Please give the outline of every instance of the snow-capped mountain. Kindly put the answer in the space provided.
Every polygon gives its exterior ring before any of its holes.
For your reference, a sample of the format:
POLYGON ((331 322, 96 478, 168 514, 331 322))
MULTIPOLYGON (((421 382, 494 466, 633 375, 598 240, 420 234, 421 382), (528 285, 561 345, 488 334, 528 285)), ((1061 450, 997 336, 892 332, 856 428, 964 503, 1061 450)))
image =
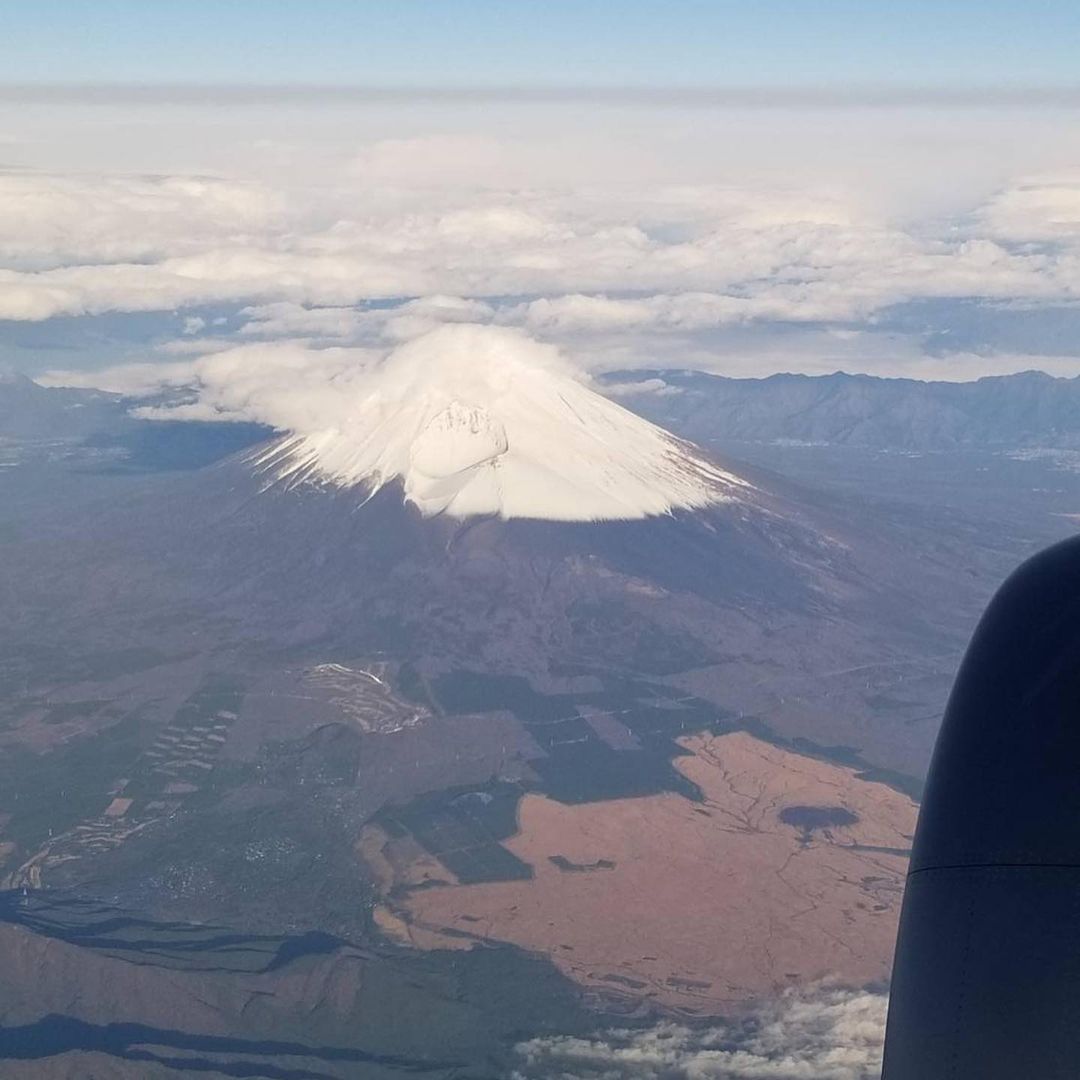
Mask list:
POLYGON ((481 515, 567 521, 629 520, 727 502, 748 489, 748 482, 700 457, 690 446, 594 391, 562 362, 554 350, 513 332, 484 327, 452 326, 403 347, 349 387, 347 400, 337 402, 335 422, 329 426, 305 416, 297 429, 251 457, 256 469, 276 482, 315 481, 374 494, 385 485, 399 480, 406 500, 427 517, 444 514, 458 519, 481 515))

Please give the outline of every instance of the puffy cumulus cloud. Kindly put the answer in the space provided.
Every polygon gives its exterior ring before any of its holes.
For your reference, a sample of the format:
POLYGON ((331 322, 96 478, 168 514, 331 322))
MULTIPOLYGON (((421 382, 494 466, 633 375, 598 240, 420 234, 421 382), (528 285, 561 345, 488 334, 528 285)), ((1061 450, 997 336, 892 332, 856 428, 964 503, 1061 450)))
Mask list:
POLYGON ((495 317, 496 309, 491 305, 482 301, 442 295, 415 299, 378 313, 382 320, 381 335, 388 340, 402 341, 425 334, 443 324, 466 323, 486 323, 495 317))
POLYGON ((35 381, 41 386, 92 389, 138 398, 155 396, 169 390, 190 389, 197 384, 198 360, 124 364, 90 371, 57 369, 37 376, 35 381))
POLYGON ((137 398, 153 397, 165 392, 184 391, 182 404, 146 407, 139 415, 157 418, 220 420, 253 420, 286 430, 321 420, 330 426, 340 418, 356 382, 386 354, 358 347, 315 348, 300 340, 232 345, 191 359, 152 363, 126 364, 91 372, 56 370, 38 378, 41 385, 92 388, 137 398))
MULTIPOLYGON (((191 399, 179 405, 151 406, 136 411, 136 415, 153 419, 243 420, 260 422, 283 431, 306 432, 324 430, 346 422, 358 395, 383 355, 363 348, 332 347, 317 349, 298 342, 276 342, 237 346, 190 361, 170 365, 168 388, 182 387, 190 391, 191 399)), ((124 387, 124 369, 114 369, 111 375, 112 389, 131 394, 132 386, 124 387)), ((145 381, 137 386, 142 397, 154 391, 145 381)))
POLYGON ((887 997, 877 993, 825 987, 812 992, 790 992, 747 1018, 704 1029, 669 1023, 645 1030, 624 1029, 609 1031, 592 1038, 560 1037, 538 1038, 517 1046, 523 1063, 514 1074, 516 1080, 804 1080, 873 1080, 880 1076, 887 997))
POLYGON ((670 330, 693 331, 753 321, 809 322, 849 321, 875 305, 858 296, 845 295, 824 283, 773 287, 763 296, 736 296, 704 292, 697 292, 626 299, 581 294, 537 299, 506 312, 502 317, 508 321, 519 321, 537 331, 548 333, 598 333, 627 330, 670 330))
POLYGON ((980 227, 991 236, 1016 243, 1076 243, 1080 238, 1080 171, 1075 173, 1029 178, 997 193, 979 210, 977 217, 980 227))
POLYGON ((693 334, 718 328, 768 324, 869 325, 881 311, 908 300, 970 297, 992 303, 1071 304, 1080 294, 1080 185, 1062 177, 1026 182, 1002 191, 972 213, 954 220, 901 223, 829 188, 716 185, 550 189, 440 185, 441 164, 472 154, 501 153, 505 143, 447 138, 378 143, 335 185, 278 190, 253 182, 183 177, 69 177, 38 174, 0 174, 0 319, 38 321, 52 317, 173 310, 228 303, 244 307, 240 338, 356 343, 406 340, 448 321, 486 321, 519 326, 551 338, 693 334), (435 187, 394 190, 387 178, 408 170, 431 176, 435 187))
POLYGON ((285 225, 285 197, 262 184, 208 177, 72 176, 0 171, 0 259, 12 265, 47 267, 74 263, 132 262, 197 251, 223 242, 242 243, 257 237, 263 242, 285 225))
MULTIPOLYGON (((376 393, 386 401, 407 396, 424 381, 424 369, 452 374, 462 396, 469 399, 471 367, 481 369, 485 386, 503 367, 509 375, 518 368, 543 368, 562 377, 584 379, 553 345, 539 342, 517 329, 480 325, 452 318, 442 325, 389 346, 376 348, 331 346, 322 348, 302 340, 245 343, 190 359, 118 366, 95 372, 54 371, 38 380, 44 385, 90 387, 138 398, 183 390, 182 400, 142 407, 136 415, 156 419, 242 420, 260 422, 280 430, 306 434, 352 424, 358 399, 376 393)), ((428 300, 430 310, 463 311, 449 297, 428 300)))
POLYGON ((272 303, 245 307, 240 313, 246 320, 239 330, 242 335, 251 337, 274 338, 297 338, 321 340, 352 339, 361 334, 364 327, 364 313, 352 307, 308 307, 291 301, 279 301, 272 303))
POLYGON ((94 315, 110 312, 166 311, 184 307, 259 299, 286 299, 299 304, 350 305, 371 297, 390 297, 428 291, 425 275, 394 267, 391 263, 348 254, 333 255, 239 247, 216 248, 194 255, 176 257, 149 264, 131 263, 76 265, 31 272, 0 268, 0 320, 38 321, 59 315, 94 315))
POLYGON ((496 308, 482 301, 437 294, 404 302, 364 308, 350 307, 311 307, 288 301, 245 307, 239 313, 246 320, 239 329, 240 336, 275 339, 299 339, 315 342, 363 342, 370 343, 403 341, 427 333, 441 325, 456 323, 484 323, 494 320, 496 308))

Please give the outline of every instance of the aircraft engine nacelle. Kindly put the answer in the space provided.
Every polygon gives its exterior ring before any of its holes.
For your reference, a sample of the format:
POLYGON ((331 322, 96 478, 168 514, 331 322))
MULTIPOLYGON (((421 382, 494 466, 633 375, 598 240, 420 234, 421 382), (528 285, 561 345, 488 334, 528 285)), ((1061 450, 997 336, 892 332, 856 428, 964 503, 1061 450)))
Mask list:
POLYGON ((957 678, 937 742, 918 825, 901 918, 886 1039, 883 1080, 1075 1080, 1080 1074, 1080 538, 1050 548, 1021 567, 1004 585, 982 619, 957 678))

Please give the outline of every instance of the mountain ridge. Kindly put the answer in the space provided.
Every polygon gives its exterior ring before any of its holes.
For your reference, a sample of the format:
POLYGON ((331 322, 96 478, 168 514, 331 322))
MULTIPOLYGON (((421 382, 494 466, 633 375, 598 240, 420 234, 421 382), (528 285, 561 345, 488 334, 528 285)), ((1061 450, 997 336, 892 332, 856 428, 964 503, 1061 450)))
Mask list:
POLYGON ((758 379, 735 378, 696 371, 653 369, 607 373, 600 381, 604 388, 644 416, 694 441, 803 442, 814 445, 844 445, 867 449, 926 452, 961 449, 1080 448, 1080 377, 1063 378, 1036 371, 986 377, 970 382, 935 382, 839 372, 827 375, 781 373, 758 379))

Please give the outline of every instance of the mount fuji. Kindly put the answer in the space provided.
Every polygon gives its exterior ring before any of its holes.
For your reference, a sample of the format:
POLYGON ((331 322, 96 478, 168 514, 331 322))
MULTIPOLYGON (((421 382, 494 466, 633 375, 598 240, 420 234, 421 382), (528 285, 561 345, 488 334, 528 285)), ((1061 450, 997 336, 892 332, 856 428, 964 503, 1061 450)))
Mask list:
POLYGON ((286 429, 287 435, 251 458, 257 472, 286 486, 305 481, 372 494, 397 481, 405 497, 425 518, 442 514, 459 519, 480 516, 568 521, 630 520, 729 502, 750 488, 746 481, 706 460, 685 443, 591 389, 553 349, 508 329, 460 325, 443 327, 395 350, 384 362, 342 374, 318 395, 316 409, 304 407, 313 396, 309 387, 296 386, 284 401, 274 393, 257 394, 242 404, 255 418, 286 429))

